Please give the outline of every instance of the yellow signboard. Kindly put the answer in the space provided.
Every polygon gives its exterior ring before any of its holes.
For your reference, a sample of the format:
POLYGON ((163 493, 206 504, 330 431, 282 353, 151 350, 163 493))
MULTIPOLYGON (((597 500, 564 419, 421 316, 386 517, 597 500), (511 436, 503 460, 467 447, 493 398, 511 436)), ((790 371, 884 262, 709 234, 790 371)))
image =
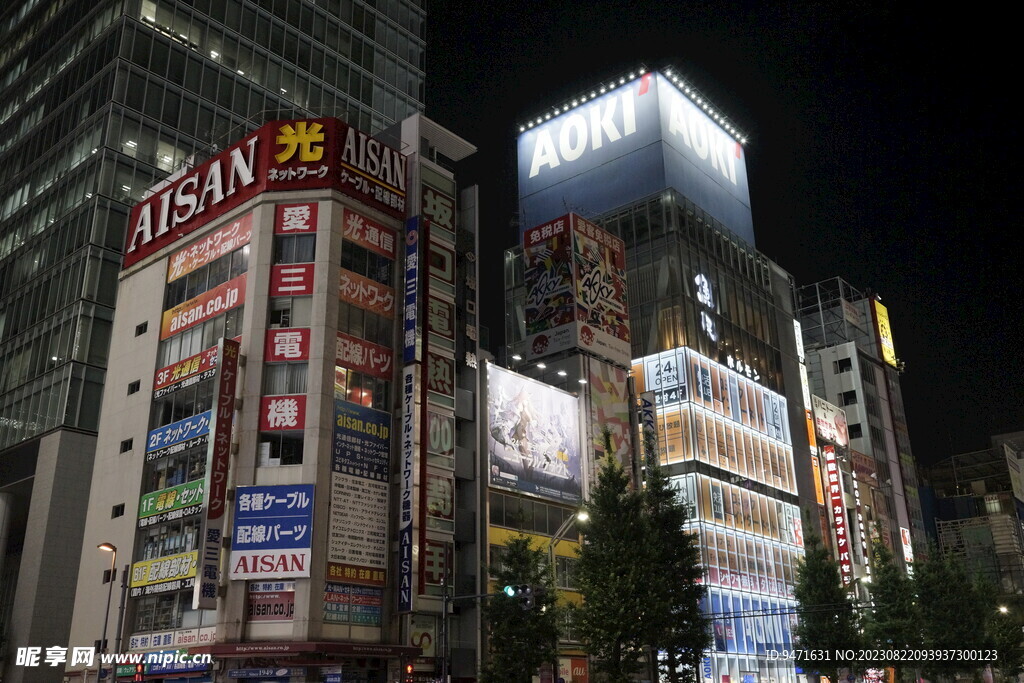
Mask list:
POLYGON ((134 588, 195 577, 198 558, 198 551, 173 555, 145 561, 136 562, 132 568, 131 587, 134 588))
POLYGON ((889 319, 886 307, 876 300, 872 300, 877 326, 882 357, 885 362, 894 367, 897 367, 897 362, 889 319))

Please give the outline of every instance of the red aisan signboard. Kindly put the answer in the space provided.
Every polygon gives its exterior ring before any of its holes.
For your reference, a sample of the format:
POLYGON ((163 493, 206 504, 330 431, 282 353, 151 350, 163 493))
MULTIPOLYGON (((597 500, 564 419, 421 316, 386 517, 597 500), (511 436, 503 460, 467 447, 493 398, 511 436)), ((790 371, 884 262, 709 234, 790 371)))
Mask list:
POLYGON ((385 347, 339 332, 337 338, 336 363, 346 368, 369 374, 382 379, 393 380, 393 351, 389 348, 385 347))
POLYGON ((318 205, 315 201, 301 204, 279 204, 275 208, 274 233, 279 235, 312 232, 317 230, 318 205))
POLYGON ((167 281, 172 282, 220 258, 237 249, 249 244, 252 234, 252 213, 248 213, 221 227, 194 243, 172 254, 169 260, 167 281))
POLYGON ((310 328, 276 328, 267 330, 265 343, 264 362, 277 362, 300 361, 309 359, 310 340, 310 328))
POLYGON ((160 339, 162 340, 211 319, 243 304, 245 299, 246 275, 243 274, 208 291, 178 305, 164 312, 162 322, 160 339))
POLYGON ((315 264, 310 263, 302 264, 281 264, 273 265, 271 273, 270 296, 292 296, 311 295, 313 291, 315 264))
POLYGON ((131 210, 125 245, 123 267, 128 268, 144 258, 161 250, 264 191, 334 188, 398 219, 405 219, 407 158, 398 151, 335 118, 317 119, 274 121, 263 126, 211 159, 159 189, 131 210))
POLYGON ((260 412, 260 431, 268 431, 299 430, 304 429, 305 421, 306 395, 281 395, 279 396, 266 396, 261 399, 260 412))

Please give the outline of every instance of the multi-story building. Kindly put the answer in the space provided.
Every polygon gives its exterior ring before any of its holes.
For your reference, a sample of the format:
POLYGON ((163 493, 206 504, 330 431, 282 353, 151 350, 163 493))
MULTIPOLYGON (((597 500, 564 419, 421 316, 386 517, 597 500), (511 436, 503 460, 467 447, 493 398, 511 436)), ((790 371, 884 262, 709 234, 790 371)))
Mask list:
POLYGON ((878 529, 882 540, 899 562, 909 563, 915 555, 928 552, 918 486, 917 470, 911 447, 899 379, 903 366, 896 356, 887 310, 878 296, 859 291, 838 277, 798 288, 797 297, 811 394, 824 400, 815 406, 815 418, 826 416, 826 423, 838 416, 837 444, 840 448, 837 464, 843 475, 843 496, 854 548, 855 577, 864 579, 869 573, 870 555, 861 552, 871 544, 858 536, 863 526, 870 539, 878 529))
POLYGON ((954 455, 927 469, 928 487, 934 491, 935 528, 939 551, 956 556, 963 561, 969 573, 981 577, 1003 594, 1020 594, 1024 589, 1024 484, 1021 477, 1021 458, 1024 454, 1024 432, 992 436, 990 449, 954 455))
MULTIPOLYGON (((151 665, 144 674, 152 678, 183 673, 227 681, 231 669, 274 668, 276 680, 396 680, 406 664, 433 678, 443 585, 473 593, 477 572, 452 560, 457 542, 475 556, 476 349, 475 293, 476 188, 458 191, 450 166, 475 148, 418 114, 385 132, 393 147, 333 118, 270 122, 210 160, 155 191, 131 212, 110 355, 69 645, 74 648, 107 638, 107 651, 212 654, 217 664, 151 665), (99 583, 105 566, 116 568, 123 591, 99 583)), ((450 650, 456 672, 475 671, 475 636, 462 619, 450 619, 450 650)), ((68 675, 86 680, 98 667, 68 662, 68 675)))
POLYGON ((0 278, 0 301, 0 457, 0 579, 0 636, 5 644, 0 656, 9 659, 12 647, 66 642, 101 402, 113 325, 115 294, 129 206, 142 199, 151 185, 196 159, 201 160, 269 119, 316 115, 338 115, 362 130, 376 132, 423 109, 424 10, 413 0, 366 4, 347 0, 256 2, 249 0, 13 0, 0 7, 0 278))
MULTIPOLYGON (((803 529, 808 527, 814 491, 799 368, 791 277, 755 248, 741 133, 691 86, 669 70, 635 73, 599 85, 568 102, 559 102, 520 127, 519 186, 524 245, 506 253, 506 331, 510 359, 521 372, 572 391, 579 376, 589 406, 604 403, 594 396, 595 367, 611 399, 604 413, 590 409, 584 431, 585 476, 601 446, 603 426, 629 433, 630 403, 638 397, 653 406, 661 460, 690 507, 689 530, 699 535, 708 593, 704 607, 714 623, 715 643, 698 676, 708 680, 796 680, 793 666, 766 658, 767 651, 792 647, 795 568, 803 553, 803 529), (594 320, 592 301, 616 299, 615 267, 588 264, 567 288, 574 294, 576 329, 569 335, 542 320, 560 305, 555 241, 548 249, 548 278, 527 275, 546 259, 532 252, 572 222, 578 223, 612 264, 621 246, 629 311, 606 306, 594 320), (625 360, 616 355, 613 342, 597 333, 628 322, 625 360), (580 215, 557 219, 568 210, 580 215)), ((620 458, 631 460, 628 435, 620 449, 620 458)))

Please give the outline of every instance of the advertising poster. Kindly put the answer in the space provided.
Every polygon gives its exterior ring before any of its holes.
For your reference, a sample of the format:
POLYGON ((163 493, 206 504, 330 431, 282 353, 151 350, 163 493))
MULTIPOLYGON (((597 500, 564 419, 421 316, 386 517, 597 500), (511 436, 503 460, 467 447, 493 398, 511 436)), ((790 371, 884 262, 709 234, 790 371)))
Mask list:
POLYGON ((348 584, 384 586, 387 563, 388 500, 391 418, 390 414, 341 400, 335 400, 334 444, 332 454, 327 577, 348 584))
POLYGON ((576 396, 488 363, 487 370, 487 410, 489 479, 491 486, 535 495, 557 501, 576 504, 581 500, 581 461, 578 404, 576 396))
POLYGON ((840 408, 816 396, 812 396, 813 410, 817 435, 820 439, 831 442, 842 449, 849 445, 848 427, 845 412, 840 408))
POLYGON ((524 279, 527 298, 525 308, 526 335, 533 335, 571 324, 575 318, 575 310, 572 277, 572 263, 570 257, 571 234, 568 217, 563 217, 529 230, 524 237, 524 279))
POLYGON ((204 500, 204 479, 199 480, 149 493, 143 495, 140 499, 138 511, 138 527, 142 528, 195 514, 201 511, 204 500))
POLYGON ((879 341, 879 346, 883 360, 891 366, 896 367, 898 366, 897 358, 895 352, 893 338, 887 310, 887 308, 877 300, 872 300, 874 316, 876 321, 879 341))
POLYGON ((267 486, 241 486, 236 489, 233 535, 230 558, 230 576, 231 580, 246 579, 309 577, 312 535, 314 487, 311 483, 267 486))
POLYGON ((132 567, 129 597, 136 597, 180 590, 184 588, 191 588, 194 584, 198 560, 198 550, 155 559, 136 562, 132 567))
POLYGON ((626 294, 625 249, 623 241, 592 223, 574 214, 570 214, 573 227, 573 260, 576 318, 579 342, 582 347, 624 366, 629 366, 631 361, 630 331, 626 294))
MULTIPOLYGON (((621 464, 626 465, 630 462, 630 418, 626 384, 628 375, 625 370, 597 361, 590 361, 589 366, 588 381, 590 389, 591 417, 593 424, 607 426, 611 435, 612 451, 621 464)), ((595 429, 594 440, 595 453, 603 456, 605 449, 603 430, 595 429)))
POLYGON ((146 458, 147 462, 155 460, 168 455, 174 447, 183 444, 179 449, 183 450, 206 443, 212 414, 210 410, 201 413, 150 431, 147 438, 146 458))
POLYGON ((324 622, 335 624, 346 624, 358 626, 381 626, 382 620, 383 588, 329 582, 324 585, 324 622))

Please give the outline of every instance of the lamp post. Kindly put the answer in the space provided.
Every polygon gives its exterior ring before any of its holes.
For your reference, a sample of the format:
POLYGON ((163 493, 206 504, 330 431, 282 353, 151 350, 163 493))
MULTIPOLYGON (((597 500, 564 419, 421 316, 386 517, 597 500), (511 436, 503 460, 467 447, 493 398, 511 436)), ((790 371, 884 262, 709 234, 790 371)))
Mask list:
MULTIPOLYGON (((589 514, 584 508, 565 519, 550 541, 548 547, 549 564, 555 584, 554 588, 557 592, 557 577, 555 548, 562 536, 569 528, 573 524, 577 522, 586 523, 589 519, 589 514)), ((557 681, 558 663, 558 641, 556 638, 555 649, 555 661, 553 662, 552 677, 552 681, 557 681)))
POLYGON ((112 592, 116 569, 117 548, 113 543, 105 542, 98 545, 97 548, 104 551, 112 553, 112 557, 108 582, 108 594, 104 616, 103 634, 100 643, 100 653, 106 653, 107 631, 112 592))

